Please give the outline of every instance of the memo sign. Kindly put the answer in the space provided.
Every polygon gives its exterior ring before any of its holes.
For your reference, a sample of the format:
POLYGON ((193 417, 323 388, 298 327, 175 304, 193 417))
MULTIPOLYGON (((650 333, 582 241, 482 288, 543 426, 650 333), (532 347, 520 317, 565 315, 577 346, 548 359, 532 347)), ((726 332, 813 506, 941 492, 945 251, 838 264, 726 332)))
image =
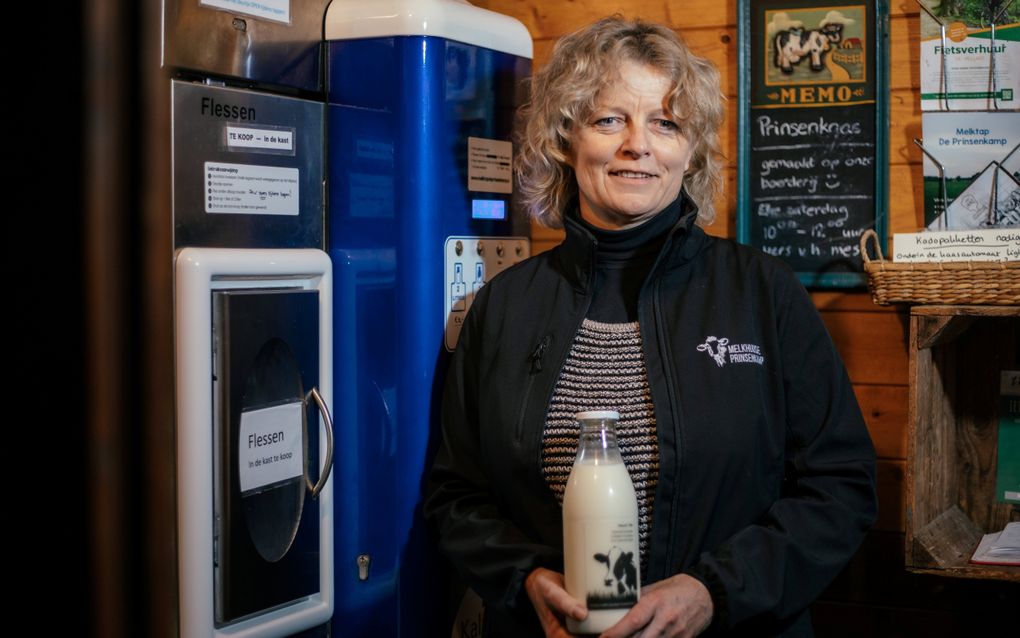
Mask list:
POLYGON ((884 28, 885 2, 877 1, 827 5, 813 0, 740 0, 740 79, 738 239, 790 263, 806 286, 854 286, 864 284, 858 241, 864 230, 875 227, 882 238, 887 214, 887 83, 884 28))

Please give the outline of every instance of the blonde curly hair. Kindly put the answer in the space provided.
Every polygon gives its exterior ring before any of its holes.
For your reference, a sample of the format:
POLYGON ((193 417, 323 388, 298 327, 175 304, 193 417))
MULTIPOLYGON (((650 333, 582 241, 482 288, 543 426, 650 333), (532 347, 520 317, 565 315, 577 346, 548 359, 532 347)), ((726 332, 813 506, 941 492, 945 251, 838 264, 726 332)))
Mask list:
POLYGON ((619 77, 619 67, 624 60, 651 66, 669 79, 671 88, 666 97, 669 113, 679 124, 681 134, 692 144, 690 166, 684 177, 684 187, 699 208, 698 222, 706 226, 715 218, 714 201, 722 186, 722 160, 718 132, 724 116, 724 97, 720 89, 718 72, 712 63, 694 54, 672 30, 661 25, 616 16, 608 17, 562 38, 556 43, 550 61, 532 77, 530 101, 522 107, 521 116, 526 122, 519 140, 515 168, 522 199, 532 217, 547 227, 561 228, 564 210, 578 195, 576 176, 568 163, 572 136, 576 124, 587 120, 595 110, 600 92, 619 77))

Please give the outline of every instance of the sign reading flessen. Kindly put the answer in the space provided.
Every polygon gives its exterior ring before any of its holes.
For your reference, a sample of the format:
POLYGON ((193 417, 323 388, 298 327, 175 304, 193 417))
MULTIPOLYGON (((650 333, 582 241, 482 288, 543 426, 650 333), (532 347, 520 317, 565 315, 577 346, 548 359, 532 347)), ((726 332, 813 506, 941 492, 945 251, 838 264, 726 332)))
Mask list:
POLYGON ((237 445, 240 485, 242 494, 259 490, 301 476, 303 472, 302 418, 304 405, 301 401, 287 404, 242 412, 237 445))

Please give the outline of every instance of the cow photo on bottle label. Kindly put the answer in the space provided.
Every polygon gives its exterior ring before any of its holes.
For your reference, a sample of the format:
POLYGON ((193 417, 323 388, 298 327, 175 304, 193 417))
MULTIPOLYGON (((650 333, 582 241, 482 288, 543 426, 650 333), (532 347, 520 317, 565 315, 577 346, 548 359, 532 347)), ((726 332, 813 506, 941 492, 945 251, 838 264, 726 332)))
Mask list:
POLYGON ((639 570, 640 563, 637 530, 632 520, 591 520, 584 524, 585 550, 585 582, 586 602, 588 609, 627 609, 634 605, 638 599, 640 577, 639 570))

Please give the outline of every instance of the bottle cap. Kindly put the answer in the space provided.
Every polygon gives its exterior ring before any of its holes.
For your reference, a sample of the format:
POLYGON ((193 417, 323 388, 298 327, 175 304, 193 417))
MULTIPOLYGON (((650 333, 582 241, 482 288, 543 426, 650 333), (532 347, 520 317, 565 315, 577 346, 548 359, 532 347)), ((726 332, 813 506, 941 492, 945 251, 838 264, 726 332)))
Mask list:
POLYGON ((593 411, 584 411, 576 413, 575 418, 579 421, 583 420, 604 419, 610 419, 618 421, 620 417, 619 412, 608 410, 597 410, 593 411))

